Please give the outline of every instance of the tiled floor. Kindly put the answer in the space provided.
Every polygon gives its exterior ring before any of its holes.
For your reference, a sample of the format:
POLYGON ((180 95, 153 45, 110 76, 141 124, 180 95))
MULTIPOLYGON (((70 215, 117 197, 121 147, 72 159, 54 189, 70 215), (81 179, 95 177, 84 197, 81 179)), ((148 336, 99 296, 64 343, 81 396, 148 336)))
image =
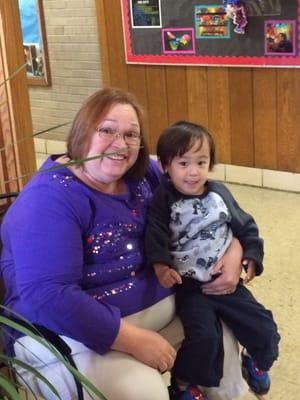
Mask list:
MULTIPOLYGON (((227 185, 232 191, 241 206, 254 216, 260 228, 261 235, 265 241, 265 271, 261 277, 255 279, 249 286, 259 301, 272 310, 274 317, 277 322, 282 339, 280 345, 280 357, 271 370, 272 387, 270 393, 263 398, 270 400, 299 400, 300 384, 300 337, 299 333, 300 325, 300 314, 299 310, 300 300, 300 264, 299 260, 300 250, 300 194, 236 185, 227 185)), ((242 400, 249 400, 254 399, 253 395, 247 394, 242 400)))

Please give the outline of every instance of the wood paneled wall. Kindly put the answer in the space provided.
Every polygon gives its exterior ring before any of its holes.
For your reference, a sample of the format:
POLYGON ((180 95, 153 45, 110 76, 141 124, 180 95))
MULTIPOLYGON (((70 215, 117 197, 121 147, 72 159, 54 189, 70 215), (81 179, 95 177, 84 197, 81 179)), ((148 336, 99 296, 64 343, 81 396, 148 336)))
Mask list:
POLYGON ((218 162, 243 166, 294 172, 300 173, 300 69, 292 68, 254 68, 179 66, 138 65, 126 64, 123 40, 121 7, 120 0, 96 0, 104 85, 109 86, 117 86, 132 91, 145 108, 148 116, 147 126, 148 140, 152 152, 154 152, 157 139, 160 133, 167 125, 180 119, 190 119, 208 127, 216 140, 218 162))
POLYGON ((0 193, 4 193, 10 191, 18 191, 22 188, 36 168, 29 99, 26 74, 25 68, 19 69, 25 63, 24 56, 19 16, 18 0, 0 0, 0 109, 0 193))

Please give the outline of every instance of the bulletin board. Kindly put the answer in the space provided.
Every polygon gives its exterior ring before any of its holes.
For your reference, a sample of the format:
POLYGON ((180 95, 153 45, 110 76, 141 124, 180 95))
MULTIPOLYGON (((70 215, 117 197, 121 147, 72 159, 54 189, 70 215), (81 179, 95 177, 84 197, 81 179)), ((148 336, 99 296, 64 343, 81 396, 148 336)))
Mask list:
POLYGON ((208 0, 203 1, 191 0, 121 0, 126 63, 140 64, 211 65, 265 67, 300 67, 300 0, 246 0, 242 1, 208 0), (230 4, 240 5, 242 9, 234 8, 235 14, 230 13, 230 4))

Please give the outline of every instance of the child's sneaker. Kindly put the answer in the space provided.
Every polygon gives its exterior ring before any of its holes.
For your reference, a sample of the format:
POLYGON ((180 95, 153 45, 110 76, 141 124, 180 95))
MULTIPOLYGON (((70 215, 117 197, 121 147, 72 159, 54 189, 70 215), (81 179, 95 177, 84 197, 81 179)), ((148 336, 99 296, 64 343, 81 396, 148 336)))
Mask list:
POLYGON ((180 391, 177 387, 177 386, 172 383, 168 388, 169 392, 170 400, 207 400, 209 399, 205 396, 203 394, 199 389, 197 386, 192 385, 188 385, 186 389, 182 391, 180 391))
POLYGON ((242 370, 243 376, 247 382, 251 390, 255 393, 260 395, 264 395, 269 391, 270 387, 270 380, 268 372, 258 369, 254 360, 248 355, 242 352, 242 370))

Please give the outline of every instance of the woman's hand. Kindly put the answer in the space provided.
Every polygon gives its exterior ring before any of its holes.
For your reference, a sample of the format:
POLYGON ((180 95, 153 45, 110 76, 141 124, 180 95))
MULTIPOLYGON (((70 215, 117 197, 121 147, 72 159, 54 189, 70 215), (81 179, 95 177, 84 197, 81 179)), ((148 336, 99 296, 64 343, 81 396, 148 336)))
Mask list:
POLYGON ((133 356, 137 359, 150 366, 162 372, 169 370, 173 367, 176 355, 175 349, 160 335, 156 332, 148 330, 143 330, 143 332, 140 332, 141 336, 141 340, 137 343, 133 352, 133 356))
POLYGON ((166 288, 170 288, 176 284, 182 284, 182 279, 181 277, 175 269, 171 268, 167 265, 163 264, 155 264, 154 267, 155 273, 159 281, 160 285, 166 288))
POLYGON ((231 244, 223 256, 215 266, 213 270, 212 275, 216 274, 216 275, 220 274, 214 281, 207 283, 202 286, 202 292, 205 294, 220 295, 229 294, 234 292, 239 281, 241 273, 242 253, 243 253, 242 248, 238 240, 234 238, 231 244))
POLYGON ((117 336, 111 348, 120 351, 128 353, 134 356, 138 360, 162 372, 169 370, 173 367, 176 355, 175 349, 159 334, 157 332, 145 329, 139 328, 123 320, 121 320, 120 328, 117 336))

